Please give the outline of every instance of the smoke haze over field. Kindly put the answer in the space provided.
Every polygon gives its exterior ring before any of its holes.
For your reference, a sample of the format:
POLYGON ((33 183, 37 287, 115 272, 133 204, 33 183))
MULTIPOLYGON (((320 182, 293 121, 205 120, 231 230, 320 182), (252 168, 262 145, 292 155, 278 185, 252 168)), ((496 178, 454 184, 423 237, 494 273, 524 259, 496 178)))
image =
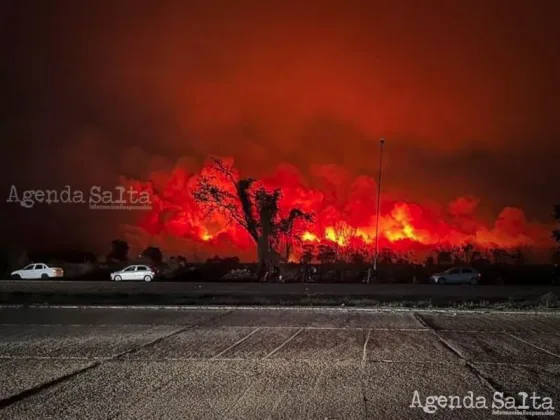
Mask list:
MULTIPOLYGON (((0 130, 5 146, 1 191, 7 196, 12 183, 22 189, 101 186, 112 188, 124 179, 152 180, 162 188, 178 166, 195 175, 210 155, 231 156, 243 175, 269 177, 292 171, 310 188, 347 207, 348 199, 339 197, 357 184, 373 194, 366 206, 374 206, 379 137, 388 138, 383 186, 386 215, 400 202, 418 205, 434 224, 441 211, 462 220, 461 232, 469 231, 468 220, 474 210, 476 221, 491 231, 496 226, 523 225, 535 241, 545 242, 552 206, 559 201, 557 180, 560 132, 558 109, 560 62, 556 2, 492 1, 455 2, 385 1, 224 2, 216 1, 144 2, 131 8, 130 2, 11 2, 1 19, 3 59, 0 68, 4 89, 0 130)), ((103 251, 123 229, 141 246, 155 237, 146 231, 143 216, 133 212, 95 212, 79 206, 39 206, 29 210, 6 205, 2 233, 15 247, 74 245, 103 251)), ((168 233, 161 240, 176 250, 208 246, 190 237, 184 240, 168 233)))

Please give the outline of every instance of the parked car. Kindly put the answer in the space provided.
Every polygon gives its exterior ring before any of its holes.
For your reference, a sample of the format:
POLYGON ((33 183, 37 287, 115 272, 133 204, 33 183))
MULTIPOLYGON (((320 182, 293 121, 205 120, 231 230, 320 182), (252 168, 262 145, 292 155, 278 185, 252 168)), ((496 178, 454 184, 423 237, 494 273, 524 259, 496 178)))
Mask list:
POLYGON ((469 267, 457 267, 446 270, 442 273, 438 273, 431 276, 430 281, 431 283, 442 284, 468 284, 475 285, 480 283, 481 278, 481 274, 473 268, 469 267))
POLYGON ((157 274, 157 270, 151 267, 144 265, 131 265, 121 270, 111 273, 111 280, 114 281, 128 280, 139 281, 144 281, 149 282, 155 279, 157 274))
POLYGON ((46 264, 42 263, 35 263, 27 266, 22 269, 14 271, 10 274, 13 279, 41 279, 60 278, 64 276, 64 272, 62 268, 56 267, 51 267, 46 264))

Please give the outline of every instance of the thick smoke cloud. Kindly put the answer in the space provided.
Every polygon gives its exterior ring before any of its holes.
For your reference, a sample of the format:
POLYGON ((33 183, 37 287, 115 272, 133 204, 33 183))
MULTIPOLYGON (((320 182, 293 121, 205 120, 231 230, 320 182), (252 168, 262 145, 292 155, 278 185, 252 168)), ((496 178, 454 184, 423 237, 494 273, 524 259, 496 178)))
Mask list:
MULTIPOLYGON (((333 200, 345 201, 359 183, 373 191, 371 180, 377 169, 377 139, 383 135, 388 139, 383 186, 385 199, 418 202, 425 209, 441 207, 460 196, 474 196, 481 202, 455 202, 447 211, 461 215, 464 230, 476 216, 492 228, 495 220, 512 216, 505 208, 522 208, 525 214, 513 218, 550 222, 550 206, 558 200, 556 180, 560 131, 555 100, 560 92, 557 76, 560 69, 556 43, 559 33, 548 3, 472 2, 463 6, 445 2, 428 9, 425 2, 293 2, 155 2, 149 7, 112 2, 38 4, 24 1, 12 3, 2 18, 4 59, 0 71, 7 88, 2 113, 1 133, 7 145, 1 187, 6 196, 12 183, 24 188, 114 186, 124 178, 164 182, 183 155, 179 166, 195 172, 210 154, 231 155, 242 172, 254 176, 270 175, 278 168, 307 180, 333 200), (332 185, 333 174, 344 182, 332 185)), ((44 207, 29 210, 7 205, 8 224, 3 225, 4 236, 23 246, 76 244, 101 250, 124 225, 136 226, 137 214, 97 213, 78 208, 44 207)))

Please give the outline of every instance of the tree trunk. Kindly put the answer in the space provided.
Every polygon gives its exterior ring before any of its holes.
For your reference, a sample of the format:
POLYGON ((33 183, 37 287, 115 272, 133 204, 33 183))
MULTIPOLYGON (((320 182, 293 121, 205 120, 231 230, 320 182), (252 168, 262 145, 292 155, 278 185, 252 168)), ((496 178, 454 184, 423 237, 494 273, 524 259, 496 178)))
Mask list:
POLYGON ((285 261, 288 262, 291 253, 291 249, 292 247, 289 239, 286 239, 285 257, 285 261))
POLYGON ((259 260, 261 267, 265 273, 271 271, 271 253, 270 238, 272 231, 272 224, 270 210, 269 206, 263 204, 260 209, 259 220, 260 218, 261 233, 257 244, 258 248, 259 260))
POLYGON ((258 259, 260 272, 264 275, 270 268, 270 255, 268 241, 268 236, 262 235, 258 238, 257 247, 258 259))

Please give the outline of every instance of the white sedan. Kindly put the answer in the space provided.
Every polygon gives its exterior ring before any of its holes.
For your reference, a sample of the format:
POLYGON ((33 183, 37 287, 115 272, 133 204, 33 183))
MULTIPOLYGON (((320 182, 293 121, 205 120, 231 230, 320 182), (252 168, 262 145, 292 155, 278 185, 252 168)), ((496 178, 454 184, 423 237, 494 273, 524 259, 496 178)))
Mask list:
POLYGON ((22 269, 15 271, 10 274, 13 279, 42 279, 59 278, 63 277, 64 273, 63 269, 58 267, 50 267, 49 265, 42 263, 34 263, 36 264, 31 264, 22 269))
POLYGON ((132 265, 127 267, 122 270, 111 273, 111 280, 114 281, 128 280, 139 281, 144 281, 149 282, 153 280, 156 275, 156 271, 150 267, 145 265, 132 265))

